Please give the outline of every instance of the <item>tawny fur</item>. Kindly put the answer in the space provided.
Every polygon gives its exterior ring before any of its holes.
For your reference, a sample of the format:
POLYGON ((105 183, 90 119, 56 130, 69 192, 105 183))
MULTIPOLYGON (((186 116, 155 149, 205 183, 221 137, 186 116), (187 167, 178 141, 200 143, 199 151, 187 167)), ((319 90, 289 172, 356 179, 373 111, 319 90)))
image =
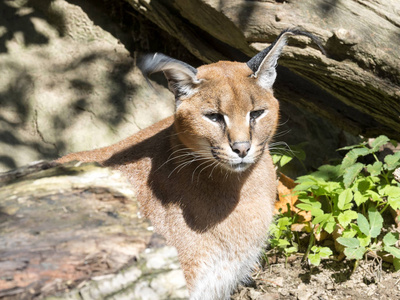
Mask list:
POLYGON ((227 299, 240 281, 245 281, 255 266, 267 236, 267 230, 272 218, 273 206, 276 195, 276 175, 268 149, 268 143, 275 131, 278 119, 278 103, 271 91, 260 87, 256 79, 251 77, 252 71, 245 63, 220 62, 198 68, 197 77, 201 83, 195 86, 189 96, 182 98, 174 116, 166 119, 114 145, 96 150, 70 154, 59 159, 60 163, 75 160, 86 162, 95 161, 121 171, 136 189, 143 214, 153 222, 155 230, 164 236, 169 244, 176 247, 192 299, 227 299), (231 170, 223 160, 232 155, 231 142, 251 141, 251 151, 255 162, 242 171, 231 170), (215 110, 227 116, 228 124, 224 127, 207 120, 203 115, 215 110), (266 111, 262 118, 249 123, 249 112, 261 109, 266 111), (220 160, 214 159, 209 147, 216 147, 220 160))

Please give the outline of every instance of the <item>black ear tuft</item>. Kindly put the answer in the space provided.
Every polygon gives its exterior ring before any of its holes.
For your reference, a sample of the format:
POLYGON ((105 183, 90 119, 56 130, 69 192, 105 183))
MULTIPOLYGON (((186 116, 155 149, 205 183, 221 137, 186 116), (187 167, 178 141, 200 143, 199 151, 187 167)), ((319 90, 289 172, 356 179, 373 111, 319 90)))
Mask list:
POLYGON ((280 33, 276 40, 268 47, 256 55, 247 62, 247 66, 253 71, 252 77, 259 78, 259 82, 262 87, 267 88, 271 88, 274 82, 276 77, 276 73, 275 68, 278 60, 283 48, 287 42, 287 37, 290 35, 303 35, 311 38, 318 46, 321 50, 324 55, 326 55, 326 53, 317 37, 316 37, 310 33, 296 29, 286 29, 280 33))

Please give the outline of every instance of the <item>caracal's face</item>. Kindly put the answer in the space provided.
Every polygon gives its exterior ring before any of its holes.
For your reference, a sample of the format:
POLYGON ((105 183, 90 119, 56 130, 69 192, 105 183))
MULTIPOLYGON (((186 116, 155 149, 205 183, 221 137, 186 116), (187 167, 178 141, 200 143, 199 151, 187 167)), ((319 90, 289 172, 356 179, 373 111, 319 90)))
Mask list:
POLYGON ((220 166, 232 171, 240 172, 245 170, 256 162, 264 152, 277 127, 279 106, 270 89, 265 89, 260 86, 255 79, 251 77, 252 72, 245 63, 227 62, 219 62, 199 67, 197 77, 201 82, 191 93, 181 99, 175 115, 175 125, 181 142, 200 156, 211 161, 218 162, 220 166))

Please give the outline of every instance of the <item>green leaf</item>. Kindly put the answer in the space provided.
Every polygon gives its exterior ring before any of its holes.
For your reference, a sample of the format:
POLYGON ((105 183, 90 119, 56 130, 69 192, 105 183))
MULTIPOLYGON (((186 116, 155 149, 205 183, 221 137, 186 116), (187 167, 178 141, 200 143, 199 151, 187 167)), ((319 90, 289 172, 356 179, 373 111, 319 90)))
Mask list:
POLYGON ((333 254, 332 250, 328 247, 321 247, 319 252, 321 257, 328 257, 333 254))
POLYGON ((400 269, 400 259, 395 257, 393 261, 393 265, 394 265, 396 271, 399 271, 400 269))
POLYGON ((304 176, 299 176, 295 181, 296 183, 311 182, 315 183, 317 181, 312 177, 314 176, 306 175, 302 175, 304 176))
POLYGON ((282 155, 281 159, 280 160, 280 166, 282 167, 288 163, 293 159, 293 156, 287 155, 282 155))
POLYGON ((330 235, 333 232, 336 226, 336 222, 332 219, 328 221, 324 226, 325 231, 327 231, 330 235))
POLYGON ((331 214, 322 214, 324 215, 320 215, 314 218, 314 221, 313 219, 312 224, 317 224, 322 223, 328 221, 328 220, 331 216, 331 214))
POLYGON ((311 173, 312 176, 317 177, 323 179, 327 181, 331 180, 335 180, 340 176, 342 175, 341 167, 340 165, 336 166, 328 165, 324 165, 320 167, 319 166, 318 171, 311 173))
POLYGON ((386 234, 383 239, 384 244, 390 246, 395 244, 399 239, 399 233, 396 233, 390 232, 386 234))
POLYGON ((362 247, 358 247, 356 248, 345 248, 344 253, 345 254, 347 258, 351 259, 355 259, 359 260, 363 258, 365 251, 366 253, 366 248, 362 247))
POLYGON ((346 210, 348 211, 342 212, 340 213, 338 217, 339 224, 343 226, 344 228, 348 226, 348 225, 353 219, 357 219, 357 214, 355 211, 351 210, 346 210))
POLYGON ((371 153, 374 152, 378 151, 380 147, 384 145, 390 141, 391 140, 387 137, 383 135, 381 135, 372 141, 371 146, 371 153))
POLYGON ((337 151, 348 150, 350 150, 356 148, 362 148, 365 144, 366 146, 366 142, 363 142, 363 143, 355 145, 351 145, 347 146, 337 149, 337 151))
POLYGON ((385 187, 380 190, 379 189, 379 194, 383 196, 387 196, 388 198, 389 205, 395 210, 400 208, 400 187, 388 185, 385 186, 385 187))
MULTIPOLYGON (((355 236, 359 230, 356 230, 352 228, 350 229, 345 229, 342 234, 342 237, 347 238, 351 238, 355 236)), ((355 225, 356 226, 355 224, 351 224, 351 225, 355 225)))
POLYGON ((400 166, 400 152, 396 152, 395 154, 391 155, 389 155, 385 156, 384 160, 387 165, 387 169, 390 170, 394 170, 399 164, 400 166))
POLYGON ((357 163, 347 168, 344 173, 343 177, 343 181, 345 185, 346 188, 350 186, 362 169, 363 169, 364 165, 360 163, 357 163))
POLYGON ((391 185, 386 185, 381 189, 379 190, 379 194, 382 196, 389 196, 400 197, 400 187, 395 186, 391 185))
POLYGON ((319 252, 320 248, 320 247, 315 245, 311 248, 311 252, 312 251, 315 253, 319 252))
POLYGON ((282 156, 281 155, 277 155, 275 154, 270 156, 272 156, 273 163, 276 165, 280 160, 282 156))
POLYGON ((313 190, 318 189, 317 181, 313 180, 308 179, 310 178, 304 179, 299 178, 294 181, 298 184, 297 185, 293 190, 294 192, 305 191, 309 191, 313 190))
POLYGON ((400 259, 400 249, 397 248, 393 246, 386 246, 385 244, 384 249, 384 250, 391 254, 395 257, 399 259, 400 259))
POLYGON ((364 196, 361 192, 357 191, 354 194, 354 200, 357 205, 358 206, 359 206, 363 203, 365 203, 368 199, 369 197, 365 195, 364 196))
POLYGON ((381 173, 383 165, 383 163, 379 161, 380 162, 376 161, 373 165, 368 165, 367 167, 367 171, 373 176, 377 176, 381 173))
POLYGON ((338 207, 340 210, 344 210, 344 206, 352 201, 353 197, 353 193, 352 193, 351 189, 348 188, 339 194, 338 203, 338 207))
POLYGON ((341 167, 343 169, 345 169, 355 164, 356 161, 359 156, 363 156, 369 154, 369 149, 365 148, 357 148, 348 152, 344 158, 342 162, 341 167))
POLYGON ((297 204, 296 207, 302 210, 306 211, 310 211, 312 215, 312 216, 317 217, 324 214, 323 210, 319 208, 319 207, 304 203, 299 203, 301 204, 297 204))
POLYGON ((309 254, 308 256, 309 262, 313 265, 318 266, 320 264, 321 260, 320 254, 319 253, 317 254, 309 254))
POLYGON ((287 217, 283 217, 279 219, 277 225, 280 229, 284 229, 289 225, 291 225, 291 222, 289 218, 287 217))
POLYGON ((304 211, 309 211, 313 208, 315 207, 307 203, 300 203, 296 205, 296 207, 304 211))
POLYGON ((290 255, 291 254, 296 253, 298 250, 298 248, 294 246, 291 246, 293 247, 285 248, 284 251, 285 253, 290 255))
POLYGON ((359 213, 357 219, 357 221, 359 229, 364 235, 369 236, 370 234, 370 225, 368 221, 365 216, 359 213))
POLYGON ((381 198, 378 193, 374 192, 376 191, 369 190, 367 191, 366 191, 364 195, 368 197, 369 198, 370 198, 374 201, 379 201, 381 198))
POLYGON ((286 240, 284 239, 279 239, 278 242, 278 247, 283 248, 284 248, 289 245, 291 244, 286 240))
POLYGON ((334 182, 330 181, 326 183, 325 187, 325 191, 329 194, 335 193, 342 189, 342 187, 340 183, 338 182, 334 182))
POLYGON ((357 239, 359 240, 361 248, 362 247, 368 247, 366 246, 370 245, 371 241, 371 237, 370 236, 366 236, 364 235, 362 236, 358 236, 357 239))
POLYGON ((373 184, 371 181, 370 177, 366 177, 368 178, 364 178, 358 179, 355 183, 355 187, 354 185, 355 190, 360 192, 364 192, 370 189, 373 184))
POLYGON ((375 238, 376 237, 381 233, 381 231, 383 224, 383 219, 380 213, 374 207, 370 207, 368 210, 368 214, 370 223, 370 228, 371 226, 370 233, 371 237, 375 238))
POLYGON ((400 197, 395 197, 389 196, 388 198, 388 202, 391 207, 395 210, 400 209, 400 197))
POLYGON ((356 248, 360 246, 360 243, 358 239, 356 238, 349 238, 339 237, 338 239, 337 237, 337 242, 349 248, 356 248))

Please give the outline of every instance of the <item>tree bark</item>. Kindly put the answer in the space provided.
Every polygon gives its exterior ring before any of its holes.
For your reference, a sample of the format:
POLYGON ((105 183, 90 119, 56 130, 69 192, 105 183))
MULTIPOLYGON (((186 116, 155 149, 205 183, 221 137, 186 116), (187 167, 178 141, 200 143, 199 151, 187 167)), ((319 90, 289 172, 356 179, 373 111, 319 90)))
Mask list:
POLYGON ((138 205, 131 185, 117 172, 94 164, 70 163, 63 165, 43 162, 11 171, 0 175, 0 299, 57 299, 82 300, 105 299, 186 299, 188 295, 184 278, 174 248, 165 246, 164 240, 153 233, 149 222, 138 215, 138 205))
POLYGON ((197 57, 204 62, 209 63, 224 59, 244 61, 269 45, 282 30, 291 27, 299 27, 319 37, 329 56, 324 56, 307 37, 292 37, 279 62, 278 78, 274 88, 278 99, 290 102, 322 116, 352 134, 367 136, 385 134, 393 138, 400 139, 400 87, 400 52, 398 48, 400 40, 400 2, 396 0, 335 0, 275 1, 271 0, 257 1, 233 0, 177 0, 173 1, 157 0, 126 0, 138 11, 161 28, 176 38, 197 57))

